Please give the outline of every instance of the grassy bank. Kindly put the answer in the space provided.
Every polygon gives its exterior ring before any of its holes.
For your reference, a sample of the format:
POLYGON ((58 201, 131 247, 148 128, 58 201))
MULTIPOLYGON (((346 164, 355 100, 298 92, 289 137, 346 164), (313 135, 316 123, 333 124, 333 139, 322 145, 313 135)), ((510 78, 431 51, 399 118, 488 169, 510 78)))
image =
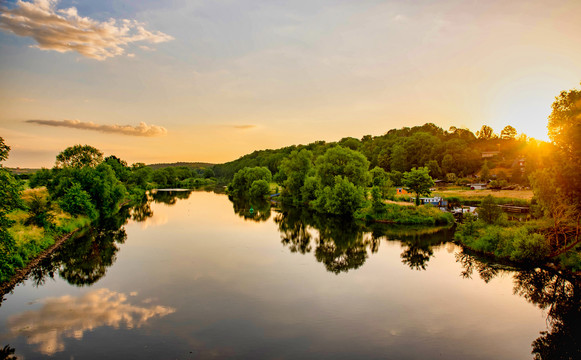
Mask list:
POLYGON ((552 263, 571 272, 581 272, 581 258, 580 254, 581 246, 574 247, 565 252, 554 255, 554 250, 544 234, 551 225, 545 220, 536 220, 525 223, 509 222, 505 220, 498 221, 493 224, 488 224, 481 220, 470 218, 464 223, 459 225, 455 234, 455 240, 469 249, 478 252, 500 259, 528 265, 539 265, 547 263, 552 263))
POLYGON ((371 204, 357 211, 354 215, 355 218, 364 220, 404 225, 449 225, 455 223, 452 214, 442 211, 432 205, 410 206, 404 206, 397 204, 389 203, 385 203, 381 206, 371 204))
MULTIPOLYGON (((52 246, 61 237, 77 229, 89 226, 91 221, 87 216, 72 216, 64 212, 56 204, 52 204, 50 211, 51 218, 45 226, 39 226, 31 222, 32 216, 29 210, 20 209, 12 211, 7 217, 12 223, 7 230, 13 240, 12 248, 4 254, 3 264, 0 270, 0 283, 7 281, 12 277, 17 270, 24 267, 44 251, 52 246)), ((28 189, 23 192, 22 197, 25 203, 29 203, 34 196, 44 201, 48 200, 48 192, 44 189, 28 189)))

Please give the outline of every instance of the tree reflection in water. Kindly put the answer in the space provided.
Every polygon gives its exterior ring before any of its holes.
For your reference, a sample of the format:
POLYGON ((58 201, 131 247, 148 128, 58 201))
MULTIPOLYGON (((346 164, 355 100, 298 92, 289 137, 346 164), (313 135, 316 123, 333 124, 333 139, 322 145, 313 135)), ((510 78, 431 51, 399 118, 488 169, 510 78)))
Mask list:
POLYGON ((365 262, 369 255, 378 251, 381 240, 397 239, 401 241, 404 250, 401 255, 403 263, 416 270, 425 269, 429 260, 433 254, 432 247, 446 242, 451 236, 451 232, 441 228, 421 228, 399 227, 376 223, 369 225, 350 219, 321 215, 304 209, 283 207, 273 219, 280 229, 282 245, 288 247, 290 251, 305 254, 311 251, 314 245, 314 254, 316 259, 324 264, 327 270, 336 274, 361 267, 365 262))
POLYGON ((39 266, 32 270, 30 278, 37 287, 44 284, 47 278, 54 278, 56 273, 63 279, 72 285, 79 286, 93 285, 105 275, 107 270, 115 261, 119 246, 124 243, 127 237, 124 227, 130 217, 133 221, 142 222, 154 215, 150 205, 152 201, 172 205, 176 203, 178 199, 187 199, 190 195, 190 191, 158 191, 152 193, 151 196, 145 195, 140 203, 134 206, 123 208, 116 216, 101 220, 95 227, 90 229, 80 236, 64 243, 61 248, 42 261, 39 266))
POLYGON ((535 359, 541 360, 564 359, 581 359, 581 285, 579 279, 551 269, 532 269, 517 271, 513 268, 496 264, 491 264, 473 255, 463 252, 457 255, 457 261, 461 263, 464 269, 462 275, 470 278, 473 272, 477 271, 481 278, 487 283, 496 276, 509 270, 514 271, 514 293, 524 298, 541 309, 547 311, 547 322, 550 330, 541 332, 541 336, 532 342, 532 353, 535 359))
POLYGON ((151 192, 152 200, 157 203, 163 203, 169 205, 173 205, 179 200, 185 200, 189 198, 191 191, 164 190, 156 190, 151 192))
POLYGON ((236 199, 230 198, 233 204, 234 212, 241 217, 246 220, 258 222, 265 222, 270 218, 271 214, 271 205, 269 201, 260 199, 261 200, 236 199))

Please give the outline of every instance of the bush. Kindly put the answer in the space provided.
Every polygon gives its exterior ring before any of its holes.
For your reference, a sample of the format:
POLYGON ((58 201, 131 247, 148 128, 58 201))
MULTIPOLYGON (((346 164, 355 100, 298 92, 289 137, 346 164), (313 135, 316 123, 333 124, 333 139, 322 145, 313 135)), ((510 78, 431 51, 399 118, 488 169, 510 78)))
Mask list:
POLYGON ((91 201, 91 198, 87 192, 83 190, 80 184, 74 183, 71 187, 66 190, 64 195, 59 202, 61 209, 67 212, 72 215, 85 215, 94 220, 97 216, 97 212, 94 206, 91 201))
POLYGON ((498 206, 496 200, 491 195, 488 195, 482 200, 481 205, 478 209, 478 217, 488 224, 494 224, 500 217, 502 213, 502 209, 498 206))
POLYGON ((314 202, 315 208, 319 212, 345 216, 352 216, 361 206, 365 199, 365 191, 362 187, 352 184, 347 178, 340 176, 336 176, 334 187, 328 186, 319 191, 317 198, 314 202))
POLYGON ((250 196, 257 199, 266 197, 270 192, 270 189, 269 184, 266 180, 260 179, 261 180, 257 180, 253 181, 249 191, 250 196))

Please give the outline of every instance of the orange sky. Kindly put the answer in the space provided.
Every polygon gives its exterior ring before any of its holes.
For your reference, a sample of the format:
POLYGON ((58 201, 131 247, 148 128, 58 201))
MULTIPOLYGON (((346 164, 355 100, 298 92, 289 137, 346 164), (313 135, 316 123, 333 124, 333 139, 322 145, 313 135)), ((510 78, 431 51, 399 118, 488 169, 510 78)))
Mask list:
POLYGON ((551 104, 560 91, 577 87, 581 78, 581 49, 579 45, 581 1, 299 1, 287 3, 251 1, 228 2, 216 1, 60 1, 6 1, 0 11, 0 112, 0 134, 13 149, 5 166, 51 167, 57 153, 74 144, 88 144, 129 161, 146 163, 184 161, 225 162, 255 150, 323 140, 332 141, 348 136, 380 135, 391 129, 433 122, 447 130, 450 126, 467 127, 476 132, 485 123, 498 132, 508 124, 532 137, 548 141, 546 125, 551 104))

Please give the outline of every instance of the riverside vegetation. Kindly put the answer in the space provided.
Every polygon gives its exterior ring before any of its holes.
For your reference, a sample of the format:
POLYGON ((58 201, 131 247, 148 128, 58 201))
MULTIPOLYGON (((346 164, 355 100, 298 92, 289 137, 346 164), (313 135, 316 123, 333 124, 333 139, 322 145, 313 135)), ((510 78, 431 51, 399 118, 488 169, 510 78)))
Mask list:
MULTIPOLYGON (((114 156, 104 158, 102 152, 95 148, 87 145, 75 145, 64 150, 56 158, 55 166, 51 169, 41 169, 25 180, 15 178, 6 168, 0 166, 0 283, 6 282, 21 268, 55 243, 58 238, 75 230, 106 222, 117 215, 122 206, 127 205, 138 209, 146 200, 146 191, 154 188, 173 187, 195 188, 212 186, 216 183, 211 169, 179 167, 153 169, 143 164, 135 164, 130 167, 126 162, 114 156)), ((0 137, 0 161, 6 160, 9 154, 10 148, 0 137)))
MULTIPOLYGON (((446 131, 433 124, 392 130, 381 136, 366 135, 362 139, 344 138, 335 143, 318 142, 272 150, 256 151, 229 163, 201 167, 189 166, 150 166, 135 164, 131 166, 115 156, 104 158, 100 151, 90 146, 75 145, 59 154, 53 169, 41 169, 28 179, 29 190, 5 168, 0 167, 0 223, 1 257, 0 281, 5 281, 20 267, 50 245, 59 235, 115 215, 122 204, 134 205, 143 202, 147 190, 158 188, 195 188, 229 184, 228 191, 235 203, 254 200, 257 209, 266 209, 265 198, 276 193, 284 204, 297 207, 306 206, 326 216, 401 224, 428 225, 453 224, 453 216, 430 205, 419 205, 419 197, 431 194, 434 178, 461 186, 474 181, 490 182, 492 188, 532 187, 535 195, 531 202, 520 199, 504 199, 513 203, 532 205, 531 221, 525 223, 510 221, 500 211, 494 199, 487 197, 481 200, 478 220, 469 216, 456 233, 456 240, 469 248, 499 257, 534 265, 549 262, 573 271, 581 271, 581 258, 579 254, 581 207, 581 180, 577 172, 581 164, 581 148, 577 140, 581 134, 581 90, 563 91, 556 100, 549 121, 550 144, 529 139, 523 134, 517 137, 514 127, 506 126, 498 136, 485 124, 475 135, 471 130, 453 127, 446 131), (416 207, 386 203, 385 199, 395 199, 395 187, 407 188, 415 197, 416 207), (484 153, 495 155, 484 159, 484 153)), ((2 140, 0 149, 1 161, 6 159, 10 149, 2 140)))

